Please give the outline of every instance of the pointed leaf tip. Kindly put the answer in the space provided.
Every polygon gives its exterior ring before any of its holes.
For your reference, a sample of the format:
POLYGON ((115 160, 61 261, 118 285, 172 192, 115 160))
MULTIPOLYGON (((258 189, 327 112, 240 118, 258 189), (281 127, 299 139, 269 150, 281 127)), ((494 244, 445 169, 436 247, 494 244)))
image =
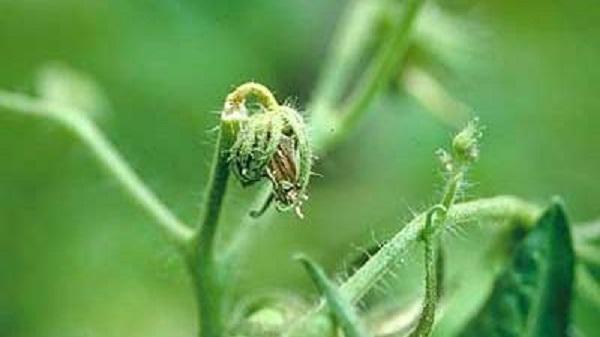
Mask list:
POLYGON ((465 337, 476 336, 491 336, 514 337, 520 336, 541 337, 565 337, 570 323, 570 307, 574 275, 574 254, 568 221, 562 203, 554 201, 541 216, 534 227, 517 247, 509 265, 496 280, 491 294, 479 312, 468 324, 459 336, 465 337))
POLYGON ((302 263, 321 294, 325 297, 330 310, 346 337, 368 337, 366 331, 355 312, 351 303, 344 298, 335 284, 329 280, 321 267, 305 255, 301 253, 294 255, 294 259, 302 263))

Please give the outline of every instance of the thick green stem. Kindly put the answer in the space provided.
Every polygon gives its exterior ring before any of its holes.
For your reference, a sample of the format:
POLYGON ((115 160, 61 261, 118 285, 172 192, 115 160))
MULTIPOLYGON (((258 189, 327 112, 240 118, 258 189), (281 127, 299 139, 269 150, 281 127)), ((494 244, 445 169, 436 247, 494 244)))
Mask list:
POLYGON ((217 228, 230 173, 228 160, 229 156, 229 150, 235 141, 239 127, 239 115, 235 114, 228 115, 224 113, 220 127, 210 175, 207 188, 201 223, 194 237, 192 250, 188 255, 188 260, 196 290, 196 296, 199 310, 200 336, 205 337, 220 337, 224 335, 226 311, 228 304, 226 296, 227 285, 222 267, 217 259, 215 248, 217 236, 217 228))
POLYGON ((181 222, 142 181, 126 162, 116 149, 106 138, 103 134, 87 116, 85 112, 69 107, 52 104, 52 103, 18 94, 0 91, 0 108, 39 117, 47 118, 59 123, 68 129, 86 145, 97 160, 111 175, 128 195, 149 215, 160 228, 168 239, 179 247, 184 247, 193 236, 193 231, 181 222))
POLYGON ((215 259, 211 256, 202 256, 202 252, 189 257, 188 263, 192 277, 196 298, 198 305, 199 336, 204 337, 220 337, 225 328, 224 324, 225 304, 223 280, 221 272, 215 259))
POLYGON ((206 191, 201 223, 197 233, 200 251, 212 252, 215 239, 216 231, 230 173, 228 160, 229 156, 229 150, 233 144, 239 127, 228 122, 222 122, 220 126, 212 166, 206 191))
MULTIPOLYGON (((399 232, 376 254, 360 269, 347 280, 342 286, 343 291, 356 302, 365 295, 395 261, 401 257, 420 235, 424 227, 425 218, 423 214, 413 219, 399 232)), ((503 221, 517 219, 526 223, 532 223, 540 213, 539 208, 517 198, 509 196, 500 196, 494 198, 478 200, 454 205, 447 213, 447 221, 451 222, 460 223, 476 219, 480 221, 503 221)))

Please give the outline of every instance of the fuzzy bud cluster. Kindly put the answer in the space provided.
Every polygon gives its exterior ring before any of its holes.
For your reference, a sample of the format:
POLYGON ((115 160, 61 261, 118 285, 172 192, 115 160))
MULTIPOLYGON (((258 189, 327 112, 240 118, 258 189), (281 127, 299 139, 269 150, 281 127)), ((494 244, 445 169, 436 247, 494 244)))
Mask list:
POLYGON ((482 130, 477 119, 470 121, 464 129, 455 136, 452 143, 454 158, 459 161, 466 164, 470 164, 476 161, 479 155, 479 142, 482 136, 482 130))
POLYGON ((225 103, 229 113, 244 113, 247 117, 242 122, 235 142, 230 150, 230 167, 243 186, 249 186, 266 178, 271 182, 272 190, 272 198, 275 202, 276 208, 281 211, 293 210, 302 218, 301 207, 303 202, 307 199, 306 190, 311 173, 312 161, 312 154, 306 131, 306 127, 302 117, 294 108, 274 103, 270 100, 270 91, 265 103, 260 101, 253 114, 249 115, 242 100, 225 103))
POLYGON ((443 149, 438 150, 437 154, 445 171, 451 173, 465 170, 465 169, 478 160, 479 152, 480 140, 482 136, 482 128, 479 124, 478 119, 473 119, 455 136, 452 142, 452 147, 450 152, 443 149))

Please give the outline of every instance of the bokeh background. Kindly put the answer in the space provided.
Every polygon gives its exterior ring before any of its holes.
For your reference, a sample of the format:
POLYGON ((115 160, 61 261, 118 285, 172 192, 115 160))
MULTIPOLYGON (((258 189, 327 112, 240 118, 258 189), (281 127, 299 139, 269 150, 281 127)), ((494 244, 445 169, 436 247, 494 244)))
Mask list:
MULTIPOLYGON (((270 86, 280 98, 291 97, 304 108, 314 87, 336 23, 348 1, 260 0, 246 1, 154 0, 1 0, 0 5, 0 88, 34 94, 48 70, 68 67, 81 74, 102 103, 93 118, 151 188, 184 220, 191 223, 197 218, 212 153, 217 113, 227 92, 244 81, 255 80, 270 86)), ((54 123, 2 110, 0 118, 0 336, 14 337, 137 336, 195 336, 195 311, 190 284, 180 262, 152 224, 70 133, 54 123)), ((600 6, 594 1, 464 1, 440 0, 420 18, 418 34, 428 41, 445 70, 439 80, 450 95, 476 113, 487 128, 480 162, 472 172, 467 198, 512 193, 542 204, 555 194, 564 197, 574 223, 600 217, 600 94, 600 6)), ((359 250, 393 234, 412 213, 430 204, 439 194, 441 174, 433 151, 447 144, 454 129, 407 92, 400 81, 382 93, 348 141, 319 162, 317 170, 323 177, 313 179, 304 222, 284 213, 258 235, 241 269, 240 295, 274 289, 299 293, 314 300, 314 291, 302 269, 289 258, 296 251, 308 252, 334 274, 359 250)), ((437 335, 451 335, 475 309, 489 287, 492 273, 484 257, 490 238, 484 225, 475 225, 448 238, 450 278, 463 286, 452 305, 456 308, 440 322, 437 335), (473 261, 473 251, 482 251, 480 262, 473 261)), ((374 295, 406 301, 417 298, 420 291, 420 255, 412 254, 374 295)), ((574 335, 596 336, 598 309, 580 295, 576 298, 574 335)), ((232 183, 223 220, 234 231, 255 190, 244 190, 232 183)))

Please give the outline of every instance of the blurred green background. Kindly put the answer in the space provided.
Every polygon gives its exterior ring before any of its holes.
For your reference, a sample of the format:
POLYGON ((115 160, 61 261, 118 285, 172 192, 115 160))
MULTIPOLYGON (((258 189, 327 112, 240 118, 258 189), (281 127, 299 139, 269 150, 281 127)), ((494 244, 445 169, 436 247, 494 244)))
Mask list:
MULTIPOLYGON (((184 221, 193 222, 197 215, 210 162, 217 114, 225 95, 236 85, 252 79, 270 86, 279 98, 293 97, 303 109, 316 82, 335 24, 348 1, 262 0, 244 1, 154 0, 0 0, 0 88, 33 94, 40 70, 57 61, 92 78, 107 101, 94 120, 150 186, 184 221)), ((190 285, 181 263, 146 216, 125 195, 74 136, 52 122, 3 111, 0 118, 0 337, 40 336, 195 336, 195 309, 190 285)), ((445 68, 442 84, 457 99, 474 110, 487 128, 480 162, 473 171, 467 197, 514 194, 542 204, 555 194, 564 197, 574 223, 600 216, 600 149, 600 7, 594 0, 560 1, 443 1, 445 6, 429 5, 419 22, 418 36, 425 38, 445 68)), ((313 180, 303 222, 283 213, 260 234, 241 270, 243 277, 237 290, 240 295, 274 288, 314 296, 313 289, 302 269, 289 258, 295 251, 306 251, 334 273, 359 249, 392 235, 413 210, 420 210, 438 197, 441 178, 434 150, 447 144, 454 129, 443 122, 400 88, 388 89, 371 107, 371 111, 349 140, 320 162, 316 170, 324 176, 313 180)), ((448 239, 450 274, 468 286, 467 296, 457 296, 455 315, 445 315, 437 334, 448 335, 473 311, 488 287, 492 271, 466 257, 475 250, 483 250, 490 237, 479 225, 448 239)), ((411 255, 377 294, 398 293, 399 300, 419 296, 420 255, 411 255)), ((232 183, 225 210, 224 225, 234 229, 253 193, 232 183)), ((575 309, 576 336, 593 336, 599 329, 593 320, 598 311, 584 298, 577 297, 575 309)))

